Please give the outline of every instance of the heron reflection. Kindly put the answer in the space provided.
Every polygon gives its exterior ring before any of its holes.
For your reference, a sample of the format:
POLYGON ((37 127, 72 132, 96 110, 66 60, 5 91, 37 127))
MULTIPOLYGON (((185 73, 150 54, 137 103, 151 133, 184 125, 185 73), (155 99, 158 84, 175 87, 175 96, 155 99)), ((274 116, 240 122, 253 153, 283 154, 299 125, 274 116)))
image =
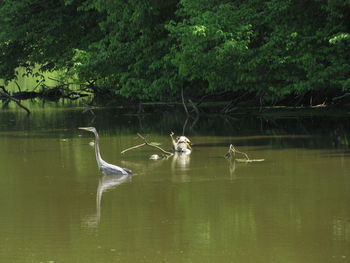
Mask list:
POLYGON ((126 168, 122 168, 116 165, 110 164, 104 161, 101 156, 99 146, 99 136, 96 129, 93 127, 79 127, 79 129, 89 131, 95 134, 95 145, 94 143, 95 150, 96 160, 100 171, 105 174, 124 174, 122 175, 132 174, 132 171, 126 168))
POLYGON ((107 175, 104 175, 100 180, 97 188, 96 195, 96 214, 93 215, 88 217, 84 222, 86 227, 91 228, 97 227, 100 221, 101 215, 101 202, 103 194, 108 191, 112 190, 122 184, 128 182, 132 181, 131 180, 132 175, 128 174, 111 174, 107 175))

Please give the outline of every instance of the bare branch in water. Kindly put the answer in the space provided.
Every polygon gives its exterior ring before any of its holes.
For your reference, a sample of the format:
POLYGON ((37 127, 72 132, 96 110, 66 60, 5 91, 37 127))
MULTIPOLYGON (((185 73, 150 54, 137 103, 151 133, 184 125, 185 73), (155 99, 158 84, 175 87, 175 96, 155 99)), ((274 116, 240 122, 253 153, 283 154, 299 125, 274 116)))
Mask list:
POLYGON ((240 162, 244 162, 248 163, 253 162, 260 162, 265 160, 263 159, 250 159, 248 155, 246 153, 238 151, 232 144, 230 144, 228 152, 226 153, 224 157, 227 158, 231 158, 231 157, 236 155, 236 153, 239 154, 244 155, 246 159, 239 159, 235 158, 236 161, 240 162))
POLYGON ((144 142, 144 143, 128 148, 122 151, 121 154, 123 154, 128 151, 131 150, 139 148, 147 145, 148 146, 155 148, 159 150, 165 154, 172 157, 173 153, 167 151, 158 146, 148 142, 141 134, 137 133, 138 137, 142 139, 144 142))
POLYGON ((231 156, 234 155, 234 157, 236 153, 241 154, 245 156, 248 161, 249 159, 249 158, 247 154, 243 152, 241 152, 235 149, 233 145, 231 144, 230 144, 228 152, 225 154, 225 158, 233 157, 231 156))
POLYGON ((147 145, 146 143, 142 143, 142 144, 137 145, 126 149, 121 152, 121 154, 123 154, 128 151, 131 150, 141 147, 147 145))

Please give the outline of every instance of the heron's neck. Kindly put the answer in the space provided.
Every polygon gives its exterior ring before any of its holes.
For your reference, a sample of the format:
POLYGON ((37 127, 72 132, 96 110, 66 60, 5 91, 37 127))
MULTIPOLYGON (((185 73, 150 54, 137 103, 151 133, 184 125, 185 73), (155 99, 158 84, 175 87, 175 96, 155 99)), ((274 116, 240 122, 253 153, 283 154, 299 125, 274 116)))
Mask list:
POLYGON ((98 134, 94 132, 95 136, 95 148, 96 160, 98 164, 98 165, 100 168, 103 161, 100 153, 99 144, 99 138, 98 134))

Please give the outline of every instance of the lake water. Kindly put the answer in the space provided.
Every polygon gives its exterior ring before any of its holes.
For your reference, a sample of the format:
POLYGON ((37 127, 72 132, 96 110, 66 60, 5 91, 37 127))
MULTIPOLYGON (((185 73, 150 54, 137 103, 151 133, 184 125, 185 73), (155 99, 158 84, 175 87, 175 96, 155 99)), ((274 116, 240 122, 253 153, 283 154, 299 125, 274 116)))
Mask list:
POLYGON ((33 112, 29 117, 20 109, 13 107, 0 111, 0 262, 95 262, 267 262, 288 262, 309 263, 350 262, 350 114, 339 116, 330 115, 324 116, 310 114, 296 118, 287 114, 283 117, 238 115, 234 117, 212 116, 201 116, 196 123, 192 118, 185 124, 186 119, 182 112, 167 111, 141 115, 124 114, 121 109, 94 109, 94 115, 73 104, 60 105, 38 103, 30 106, 33 112), (165 160, 148 160, 149 155, 159 152, 150 147, 143 147, 120 155, 121 150, 144 142, 135 135, 139 132, 152 142, 158 142, 163 149, 171 150, 170 134, 172 130, 177 136, 184 132, 193 142, 193 152, 187 156, 175 156, 165 160), (93 148, 90 144, 93 139, 93 133, 77 130, 78 126, 95 126, 99 131, 102 157, 107 161, 133 170, 134 175, 126 180, 113 176, 105 176, 98 171, 93 148), (227 160, 224 156, 232 142, 239 151, 247 153, 251 159, 264 159, 266 161, 246 164, 227 160))

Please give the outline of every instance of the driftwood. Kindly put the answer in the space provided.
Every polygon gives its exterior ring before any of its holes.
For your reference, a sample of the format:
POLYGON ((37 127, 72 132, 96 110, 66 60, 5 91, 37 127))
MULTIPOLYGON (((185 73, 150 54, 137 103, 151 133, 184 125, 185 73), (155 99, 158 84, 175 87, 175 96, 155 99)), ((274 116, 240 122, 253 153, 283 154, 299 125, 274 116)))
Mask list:
POLYGON ((263 159, 250 159, 248 155, 246 153, 238 151, 232 144, 230 144, 228 152, 226 153, 224 157, 227 158, 232 158, 232 156, 234 156, 234 160, 238 162, 243 162, 247 163, 256 162, 261 162, 265 160, 263 159), (235 158, 236 153, 245 156, 245 159, 241 159, 235 158))
POLYGON ((21 101, 11 96, 6 90, 3 86, 0 86, 3 91, 0 91, 0 95, 3 97, 4 97, 9 100, 13 101, 20 107, 26 111, 28 115, 31 113, 29 109, 24 106, 19 102, 21 101))
POLYGON ((168 157, 172 156, 174 154, 171 152, 169 152, 156 145, 153 143, 149 143, 143 136, 138 133, 137 132, 137 136, 143 140, 144 142, 144 143, 128 148, 122 151, 121 154, 125 154, 124 153, 130 150, 136 149, 145 146, 149 146, 157 149, 164 153, 168 157))

